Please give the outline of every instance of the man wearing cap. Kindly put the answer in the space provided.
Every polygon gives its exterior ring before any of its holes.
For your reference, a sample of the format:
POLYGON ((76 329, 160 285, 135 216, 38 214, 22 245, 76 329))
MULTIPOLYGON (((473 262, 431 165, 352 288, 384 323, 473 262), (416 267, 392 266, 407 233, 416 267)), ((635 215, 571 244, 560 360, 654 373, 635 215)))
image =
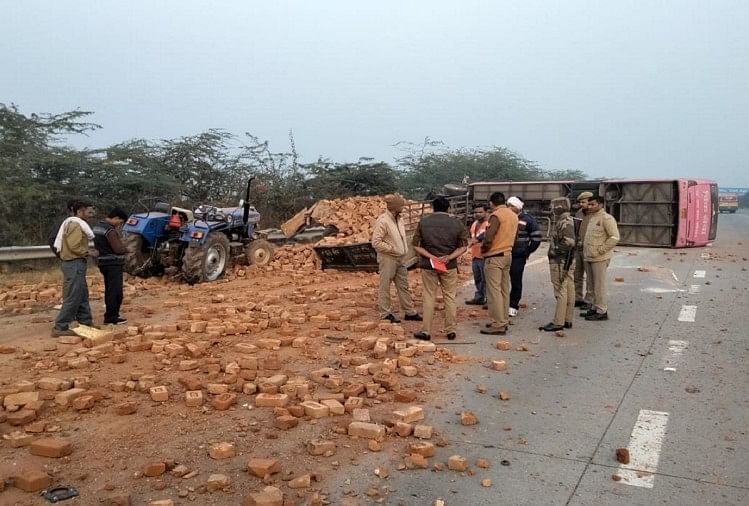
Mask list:
POLYGON ((590 308, 593 293, 591 280, 588 276, 586 280, 583 255, 583 244, 585 234, 589 220, 589 216, 587 210, 589 199, 593 198, 593 192, 586 191, 579 194, 577 198, 578 209, 575 215, 574 220, 576 232, 576 238, 574 272, 575 298, 575 307, 582 307, 586 310, 590 308), (585 283, 585 295, 582 289, 585 283))
POLYGON ((385 200, 387 208, 378 218, 373 228, 371 244, 377 253, 380 279, 377 304, 380 318, 395 323, 401 322, 391 310, 390 284, 395 283, 400 305, 400 309, 404 311, 406 320, 421 321, 421 316, 416 312, 410 292, 408 282, 408 274, 404 262, 408 249, 405 228, 401 213, 405 205, 405 200, 399 194, 385 196, 385 200))
POLYGON ((485 269, 488 311, 491 321, 480 333, 491 335, 503 335, 507 333, 509 325, 509 294, 511 255, 518 227, 518 216, 507 207, 504 194, 500 192, 494 192, 490 197, 490 203, 492 210, 489 220, 489 224, 482 244, 481 251, 485 261, 485 269))
POLYGON ((604 210, 605 204, 604 198, 599 195, 589 200, 588 207, 589 220, 584 237, 583 251, 586 273, 593 288, 593 298, 592 307, 586 312, 581 314, 589 321, 601 321, 608 320, 607 307, 607 287, 606 278, 608 265, 613 254, 613 249, 618 243, 620 239, 618 228, 615 218, 604 210))
POLYGON ((507 205, 518 217, 518 229, 512 251, 512 259, 510 271, 511 290, 509 300, 509 317, 517 316, 522 295, 524 269, 528 258, 540 245, 543 237, 537 222, 533 216, 523 210, 524 202, 514 195, 507 200, 507 205))

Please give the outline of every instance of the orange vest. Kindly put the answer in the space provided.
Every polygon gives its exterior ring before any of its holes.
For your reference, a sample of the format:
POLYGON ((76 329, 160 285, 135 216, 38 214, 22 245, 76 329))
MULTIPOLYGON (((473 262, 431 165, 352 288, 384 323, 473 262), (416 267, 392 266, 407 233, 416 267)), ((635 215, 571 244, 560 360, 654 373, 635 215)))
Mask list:
MULTIPOLYGON (((488 226, 488 219, 487 219, 480 223, 477 220, 473 222, 470 229, 471 237, 475 241, 477 237, 485 232, 488 226)), ((481 249, 481 241, 471 245, 470 249, 472 257, 478 259, 482 258, 481 249)))
POLYGON ((495 209, 492 214, 499 222, 499 228, 494 236, 489 248, 483 255, 484 258, 506 253, 511 251, 515 242, 518 228, 518 216, 511 210, 507 206, 503 205, 495 209))

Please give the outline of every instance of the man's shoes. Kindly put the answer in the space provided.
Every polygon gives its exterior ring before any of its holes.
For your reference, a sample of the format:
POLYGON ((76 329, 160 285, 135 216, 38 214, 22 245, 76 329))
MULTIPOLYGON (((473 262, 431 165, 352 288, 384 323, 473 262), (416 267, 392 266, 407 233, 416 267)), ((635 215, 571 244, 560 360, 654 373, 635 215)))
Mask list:
POLYGON ((485 303, 482 307, 482 309, 486 310, 488 309, 488 305, 486 304, 485 303))
POLYGON ((513 317, 517 316, 519 310, 511 307, 509 309, 509 316, 512 317, 513 317))
POLYGON ((469 299, 471 300, 466 300, 465 303, 467 305, 482 305, 486 304, 486 301, 485 300, 477 299, 469 299))
POLYGON ((51 332, 51 337, 75 336, 77 335, 70 329, 66 329, 62 330, 53 328, 51 332))
POLYGON ((507 328, 500 329, 493 327, 488 327, 490 328, 480 330, 480 333, 486 335, 506 335, 507 331, 507 328))
POLYGON ((104 323, 106 325, 122 325, 126 324, 128 320, 124 318, 119 317, 113 320, 105 320, 104 323))
POLYGON ((427 333, 423 331, 419 331, 419 332, 414 333, 414 337, 419 340, 429 341, 431 340, 431 336, 427 333))
POLYGON ((553 323, 549 323, 544 326, 540 327, 539 326, 539 330, 547 332, 552 332, 559 331, 565 328, 563 325, 556 325, 553 323))
POLYGON ((564 328, 566 329, 570 329, 574 327, 573 326, 572 322, 566 321, 564 324, 564 328))
POLYGON ((588 309, 587 311, 583 312, 580 313, 580 316, 586 318, 597 313, 595 309, 588 309))
POLYGON ((447 339, 453 341, 451 340, 455 340, 457 336, 455 332, 451 332, 447 333, 447 339))
POLYGON ((605 313, 600 313, 594 312, 594 313, 585 317, 586 322, 587 321, 603 321, 608 320, 607 312, 605 313))
POLYGON ((575 301, 574 307, 583 307, 588 305, 588 303, 583 300, 577 300, 579 301, 575 301))
MULTIPOLYGON (((411 315, 406 314, 404 320, 409 321, 423 321, 423 317, 417 313, 411 315)), ((396 323, 398 322, 393 322, 396 323)))
POLYGON ((387 320, 394 324, 402 322, 401 321, 401 320, 391 313, 382 318, 382 320, 387 320))

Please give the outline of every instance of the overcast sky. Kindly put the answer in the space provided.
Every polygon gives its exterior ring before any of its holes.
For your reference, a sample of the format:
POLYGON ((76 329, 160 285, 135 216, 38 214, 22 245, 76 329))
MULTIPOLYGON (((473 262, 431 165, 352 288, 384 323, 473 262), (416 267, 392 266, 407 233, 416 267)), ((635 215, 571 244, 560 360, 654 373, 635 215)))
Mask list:
POLYGON ((322 156, 338 161, 352 161, 364 156, 390 161, 400 153, 392 144, 404 140, 418 142, 428 136, 452 147, 505 146, 549 169, 580 169, 592 176, 645 177, 703 176, 718 180, 722 186, 749 186, 749 2, 744 1, 468 1, 139 1, 0 0, 0 102, 18 104, 23 112, 60 112, 77 108, 94 111, 93 120, 105 128, 74 144, 99 147, 132 138, 172 138, 218 127, 239 134, 248 131, 270 141, 273 150, 288 150, 288 130, 293 129, 298 151, 306 161, 322 156))

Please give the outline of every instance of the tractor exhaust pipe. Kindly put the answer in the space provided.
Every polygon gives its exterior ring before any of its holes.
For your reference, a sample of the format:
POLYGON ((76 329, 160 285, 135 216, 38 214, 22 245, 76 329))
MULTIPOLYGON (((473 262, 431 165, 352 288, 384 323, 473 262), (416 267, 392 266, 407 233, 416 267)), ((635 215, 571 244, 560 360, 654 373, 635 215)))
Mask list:
POLYGON ((250 207, 250 189, 252 181, 255 179, 255 176, 251 176, 248 181, 246 191, 246 193, 243 205, 243 224, 248 222, 250 207))

